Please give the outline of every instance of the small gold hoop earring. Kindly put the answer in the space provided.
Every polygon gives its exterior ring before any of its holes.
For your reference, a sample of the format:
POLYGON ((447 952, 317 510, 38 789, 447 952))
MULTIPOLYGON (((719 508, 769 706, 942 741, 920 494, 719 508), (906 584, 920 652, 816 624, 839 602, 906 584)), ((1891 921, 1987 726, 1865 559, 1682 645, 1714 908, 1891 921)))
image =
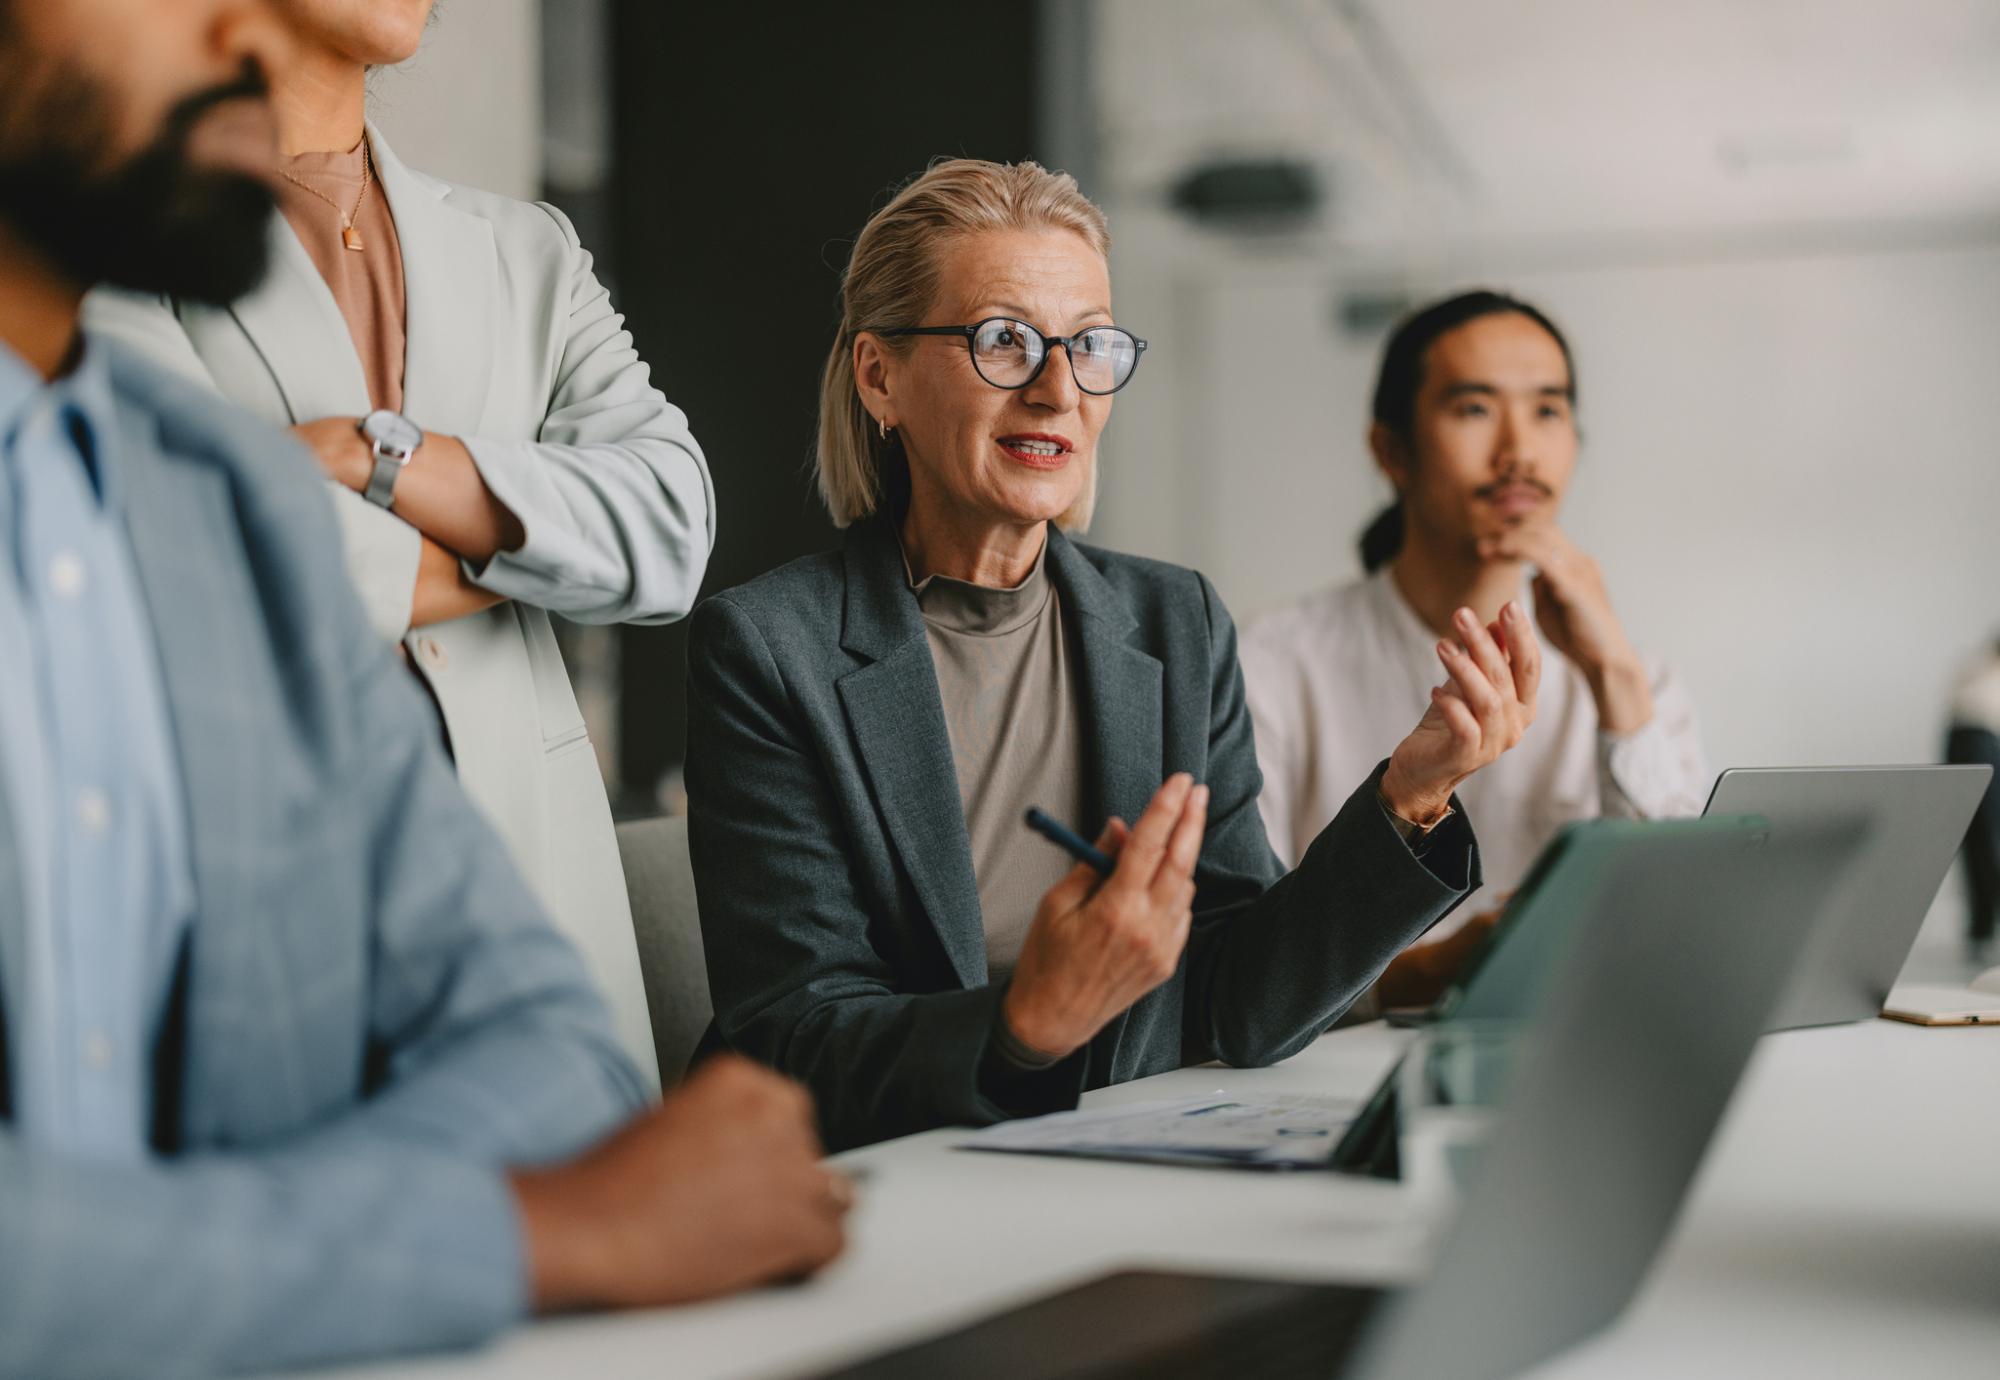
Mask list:
POLYGON ((880 436, 882 440, 886 441, 890 438, 893 428, 887 424, 885 420, 878 418, 878 427, 880 436))

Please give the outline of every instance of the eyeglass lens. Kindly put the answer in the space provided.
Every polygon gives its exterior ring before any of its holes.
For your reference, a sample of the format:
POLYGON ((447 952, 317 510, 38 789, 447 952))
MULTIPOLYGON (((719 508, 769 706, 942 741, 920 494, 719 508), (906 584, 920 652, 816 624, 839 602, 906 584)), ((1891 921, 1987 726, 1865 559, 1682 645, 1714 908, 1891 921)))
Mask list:
MULTIPOLYGON (((1045 339, 1034 327, 1015 321, 994 318, 980 324, 971 341, 974 365, 986 382, 1004 388, 1020 388, 1034 378, 1049 348, 1045 339)), ((1076 335, 1067 351, 1077 386, 1084 392, 1101 395, 1116 391, 1131 377, 1139 353, 1132 335, 1117 327, 1095 327, 1076 335)))

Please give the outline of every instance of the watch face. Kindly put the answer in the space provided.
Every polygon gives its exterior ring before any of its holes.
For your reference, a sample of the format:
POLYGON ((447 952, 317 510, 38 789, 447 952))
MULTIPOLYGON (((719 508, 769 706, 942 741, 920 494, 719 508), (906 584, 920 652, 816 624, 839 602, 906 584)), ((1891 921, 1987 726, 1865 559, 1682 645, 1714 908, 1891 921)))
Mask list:
POLYGON ((379 410, 370 414, 362 423, 362 433, 376 446, 406 455, 415 450, 422 440, 422 430, 406 417, 391 411, 379 410))

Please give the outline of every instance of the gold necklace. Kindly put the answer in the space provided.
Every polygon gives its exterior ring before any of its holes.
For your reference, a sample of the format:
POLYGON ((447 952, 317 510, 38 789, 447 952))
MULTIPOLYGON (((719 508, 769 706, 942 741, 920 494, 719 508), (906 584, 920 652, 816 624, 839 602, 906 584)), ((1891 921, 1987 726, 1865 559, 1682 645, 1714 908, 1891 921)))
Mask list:
POLYGON ((368 143, 363 139, 364 173, 361 188, 351 211, 344 211, 339 204, 315 187, 286 170, 280 169, 281 176, 334 208, 343 218, 341 232, 343 245, 348 251, 363 252, 366 246, 355 222, 367 196, 373 178, 372 159, 368 143))

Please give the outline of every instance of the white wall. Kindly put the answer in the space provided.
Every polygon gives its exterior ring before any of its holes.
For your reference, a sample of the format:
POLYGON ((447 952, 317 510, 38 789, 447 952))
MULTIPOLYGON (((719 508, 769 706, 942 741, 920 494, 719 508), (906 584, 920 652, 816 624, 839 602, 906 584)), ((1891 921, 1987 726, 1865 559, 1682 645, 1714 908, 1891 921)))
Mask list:
POLYGON ((540 55, 540 0, 441 0, 436 20, 417 56, 399 67, 374 73, 370 83, 370 109, 398 154, 410 166, 445 179, 528 200, 540 194, 542 154, 540 55))
MULTIPOLYGON (((2000 626, 2000 438, 1987 419, 2000 384, 2000 237, 1984 245, 1456 275, 1439 288, 1488 277, 1546 306, 1569 331, 1579 359, 1585 451, 1565 525, 1604 564, 1616 602, 1640 644, 1673 660, 1692 683, 1716 765, 1930 760, 1938 753, 1942 702, 1955 665, 2000 626)), ((1386 495, 1362 444, 1378 341, 1349 338, 1334 319, 1343 276, 1319 263, 1231 258, 1167 266, 1141 235, 1116 265, 1119 317, 1154 344, 1109 428, 1097 540, 1194 564, 1207 571, 1240 617, 1356 571, 1352 541, 1386 495)))

